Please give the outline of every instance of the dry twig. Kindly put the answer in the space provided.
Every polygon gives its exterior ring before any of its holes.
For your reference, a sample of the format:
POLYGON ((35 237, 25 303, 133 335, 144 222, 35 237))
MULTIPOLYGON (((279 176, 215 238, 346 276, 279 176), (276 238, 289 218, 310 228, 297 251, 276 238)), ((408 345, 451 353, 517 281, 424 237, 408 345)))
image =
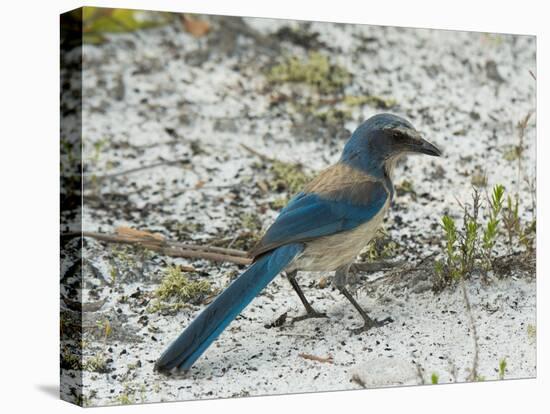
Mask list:
POLYGON ((367 388, 367 387, 365 383, 357 374, 353 374, 351 381, 357 384, 363 388, 367 388))
POLYGON ((326 357, 321 357, 309 354, 301 353, 298 355, 304 359, 311 360, 323 363, 328 363, 332 364, 334 361, 333 362, 333 358, 330 354, 326 357))
POLYGON ((123 228, 117 230, 117 234, 113 234, 85 231, 81 233, 75 232, 62 234, 63 237, 76 237, 78 236, 87 237, 106 242, 136 245, 169 256, 176 257, 205 259, 220 262, 227 262, 245 265, 250 264, 253 260, 247 257, 247 253, 240 250, 209 246, 201 246, 184 243, 175 242, 164 239, 161 235, 135 230, 133 229, 123 228))
POLYGON ((92 173, 86 174, 84 176, 85 179, 92 179, 98 182, 108 179, 112 179, 118 177, 131 174, 142 171, 168 165, 168 166, 181 164, 185 164, 189 163, 189 159, 181 159, 179 160, 165 160, 155 163, 138 167, 137 167, 122 171, 103 175, 96 175, 92 173))
POLYGON ((474 353, 471 371, 470 374, 470 381, 476 381, 478 377, 478 373, 477 371, 478 367, 479 351, 478 339, 477 330, 474 318, 472 312, 471 306, 468 294, 465 285, 464 278, 460 278, 460 283, 466 308, 467 313, 469 317, 472 330, 474 345, 474 353))
POLYGON ((275 160, 276 159, 267 156, 259 152, 253 148, 245 144, 241 144, 241 147, 245 149, 245 150, 258 157, 264 161, 269 162, 274 162, 275 160))

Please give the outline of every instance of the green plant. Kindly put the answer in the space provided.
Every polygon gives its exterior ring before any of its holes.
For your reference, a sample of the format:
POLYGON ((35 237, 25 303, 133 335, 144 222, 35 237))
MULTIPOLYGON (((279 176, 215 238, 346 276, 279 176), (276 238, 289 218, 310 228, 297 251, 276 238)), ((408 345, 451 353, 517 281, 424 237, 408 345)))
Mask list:
POLYGON ((499 218, 503 203, 504 187, 501 185, 496 185, 493 189, 492 195, 489 203, 490 205, 490 210, 489 219, 483 233, 482 244, 486 267, 487 270, 492 267, 492 259, 493 249, 495 245, 498 232, 499 218))
POLYGON ((471 175, 471 184, 476 187, 486 187, 488 179, 486 173, 484 172, 478 172, 471 175))
POLYGON ((146 12, 138 10, 122 9, 110 9, 95 7, 83 7, 82 12, 82 16, 83 34, 82 39, 84 43, 99 44, 107 40, 105 33, 123 33, 153 27, 167 23, 173 18, 170 13, 162 12, 146 12))
POLYGON ((457 235, 456 226, 454 220, 449 216, 445 215, 442 219, 442 225, 445 232, 446 241, 447 264, 451 268, 455 260, 456 255, 455 251, 455 247, 457 240, 457 235))
POLYGON ((103 342, 105 343, 107 342, 107 338, 111 335, 112 331, 112 327, 109 320, 107 319, 103 319, 105 320, 100 320, 96 321, 96 327, 99 331, 100 335, 103 336, 103 342))
POLYGON ((480 203, 480 196, 478 191, 475 187, 472 197, 472 207, 469 209, 467 205, 463 206, 463 226, 462 230, 459 234, 460 266, 460 275, 464 276, 472 272, 474 268, 478 243, 478 231, 480 226, 478 222, 480 203))
MULTIPOLYGON (((488 201, 488 216, 484 225, 480 212, 482 206, 479 192, 475 187, 472 196, 472 203, 463 205, 459 202, 463 212, 462 227, 458 228, 454 219, 447 215, 443 216, 441 223, 444 234, 444 260, 436 260, 434 267, 437 277, 436 290, 444 287, 459 279, 470 276, 475 270, 480 269, 486 272, 493 268, 493 260, 495 247, 499 233, 501 220, 505 223, 505 228, 508 224, 515 230, 518 225, 513 220, 517 220, 517 208, 511 209, 510 222, 506 222, 507 218, 503 214, 504 209, 503 204, 505 190, 502 185, 496 185, 493 189, 491 197, 488 201)), ((512 198, 508 197, 510 203, 512 198)))
POLYGON ((444 231, 445 243, 445 261, 443 262, 437 260, 435 263, 435 271, 438 276, 441 285, 446 285, 452 280, 456 279, 461 275, 457 264, 458 253, 457 255, 457 231, 455 221, 450 216, 444 215, 441 221, 441 224, 444 231))
POLYGON ((529 223, 523 225, 519 214, 519 198, 517 194, 513 200, 511 196, 507 197, 506 205, 503 209, 503 218, 502 216, 503 225, 506 231, 508 249, 511 254, 516 246, 516 241, 530 251, 533 247, 533 244, 536 232, 536 219, 534 219, 529 223))
POLYGON ((439 383, 439 377, 436 373, 432 373, 431 376, 431 383, 434 384, 434 385, 439 383))
POLYGON ((527 329, 527 336, 528 338, 531 343, 536 343, 536 326, 532 324, 528 324, 527 329))
POLYGON ((120 404, 123 405, 128 405, 132 404, 132 400, 128 394, 124 393, 123 393, 119 395, 117 399, 120 404))
POLYGON ((507 365, 507 362, 505 358, 504 358, 499 361, 499 379, 502 380, 504 379, 506 369, 507 365))
POLYGON ((503 223, 506 230, 508 242, 508 248, 511 253, 513 250, 513 244, 514 236, 517 235, 519 236, 521 231, 519 213, 519 201, 517 195, 514 201, 512 197, 508 194, 506 206, 503 213, 503 223))
POLYGON ((536 231, 535 208, 536 210, 534 179, 526 178, 525 180, 530 190, 532 199, 533 219, 531 223, 522 225, 519 215, 519 187, 522 180, 521 176, 523 169, 522 167, 523 155, 525 151, 525 138, 528 125, 533 112, 529 112, 523 118, 519 120, 516 126, 518 131, 518 141, 517 145, 513 147, 513 160, 517 160, 517 190, 513 200, 509 195, 507 199, 507 203, 503 219, 504 224, 508 237, 508 247, 510 254, 513 250, 514 239, 517 238, 517 241, 527 249, 531 250, 533 245, 534 235, 536 231))
POLYGON ((107 139, 102 139, 98 140, 93 143, 94 152, 92 157, 92 161, 96 164, 98 163, 101 153, 104 147, 107 143, 107 139))
POLYGON ((117 270, 115 266, 111 266, 110 271, 109 270, 111 281, 110 279, 111 285, 111 286, 115 286, 117 279, 117 270))

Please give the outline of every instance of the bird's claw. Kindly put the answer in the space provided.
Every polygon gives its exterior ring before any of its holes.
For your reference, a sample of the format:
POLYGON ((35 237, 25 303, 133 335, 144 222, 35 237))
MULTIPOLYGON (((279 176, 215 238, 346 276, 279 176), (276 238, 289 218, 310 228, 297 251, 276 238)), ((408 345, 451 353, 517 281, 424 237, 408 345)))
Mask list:
POLYGON ((292 324, 296 322, 297 322, 312 318, 328 318, 327 314, 323 312, 311 311, 303 315, 296 317, 292 318, 291 323, 292 324))
POLYGON ((390 323, 394 322, 393 318, 389 317, 386 318, 381 320, 371 320, 370 322, 366 322, 363 326, 359 328, 355 328, 350 331, 355 334, 359 334, 363 332, 365 332, 373 328, 381 327, 390 323))

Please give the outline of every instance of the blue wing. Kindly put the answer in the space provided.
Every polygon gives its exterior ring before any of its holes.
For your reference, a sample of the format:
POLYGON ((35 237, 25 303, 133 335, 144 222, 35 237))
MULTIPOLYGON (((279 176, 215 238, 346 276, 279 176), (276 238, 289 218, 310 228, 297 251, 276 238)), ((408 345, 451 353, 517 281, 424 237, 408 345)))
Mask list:
POLYGON ((258 244, 250 253, 253 258, 280 246, 291 243, 302 242, 344 231, 350 230, 368 221, 380 211, 388 199, 388 192, 382 183, 377 181, 367 181, 350 188, 344 188, 324 194, 312 193, 298 193, 283 210, 258 244))

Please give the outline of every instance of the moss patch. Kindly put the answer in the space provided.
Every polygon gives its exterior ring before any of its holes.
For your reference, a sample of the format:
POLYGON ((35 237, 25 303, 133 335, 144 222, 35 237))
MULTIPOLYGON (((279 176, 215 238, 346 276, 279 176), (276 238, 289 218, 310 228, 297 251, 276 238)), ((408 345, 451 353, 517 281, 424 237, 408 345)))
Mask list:
POLYGON ((413 198, 414 200, 416 197, 416 193, 414 189, 413 182, 408 180, 404 180, 400 183, 395 186, 396 193, 400 196, 402 196, 406 194, 410 194, 413 198))
POLYGON ((250 231, 255 232, 261 230, 262 223, 258 215, 250 213, 243 213, 240 218, 241 218, 241 227, 250 231))
POLYGON ((165 271, 165 275, 160 285, 154 292, 155 302, 149 308, 149 312, 154 312, 166 310, 171 310, 176 311, 187 305, 188 303, 197 304, 203 301, 207 295, 212 294, 212 289, 210 283, 205 280, 192 281, 184 274, 179 266, 169 266, 165 271))
POLYGON ((68 370, 82 370, 81 357, 77 353, 77 351, 72 351, 66 346, 61 355, 61 368, 68 370))
POLYGON ((311 177, 305 173, 301 164, 289 163, 275 160, 270 167, 270 171, 273 176, 273 180, 269 183, 272 189, 279 192, 285 191, 290 194, 294 194, 301 190, 305 185, 306 183, 310 181, 311 177))
POLYGON ((278 198, 277 198, 270 203, 270 207, 275 210, 279 210, 285 207, 288 201, 287 197, 280 197, 278 198))
POLYGON ((522 148, 519 146, 506 146, 504 151, 503 154, 503 158, 508 161, 511 162, 516 160, 520 158, 522 154, 522 148))
POLYGON ((102 353, 97 353, 86 360, 83 365, 83 369, 87 371, 102 373, 108 372, 108 364, 106 359, 102 353))
POLYGON ((234 248, 246 251, 250 250, 261 238, 262 222, 259 216, 253 213, 244 213, 239 216, 240 220, 235 231, 238 235, 238 236, 232 240, 231 248, 234 248), (244 232, 241 230, 247 230, 244 232))
POLYGON ((325 111, 319 112, 318 111, 315 115, 318 119, 325 123, 330 124, 341 124, 349 120, 354 119, 350 110, 346 110, 331 108, 325 111))
POLYGON ((370 242, 366 249, 360 254, 360 258, 369 262, 374 262, 379 260, 388 259, 396 256, 399 251, 399 245, 394 241, 385 233, 380 233, 375 239, 370 242))
POLYGON ((327 94, 342 91, 345 86, 350 83, 352 76, 345 68, 330 62, 328 57, 318 52, 311 52, 306 59, 301 60, 293 56, 287 58, 281 63, 272 67, 267 74, 268 81, 272 83, 283 83, 287 82, 308 84, 313 87, 323 94, 327 94))
POLYGON ((531 343, 536 343, 536 338, 537 334, 536 330, 536 326, 532 324, 528 324, 527 329, 527 334, 528 338, 531 343))
POLYGON ((121 393, 118 397, 116 401, 122 405, 129 405, 133 403, 132 400, 129 395, 125 393, 121 393))
POLYGON ((366 105, 373 106, 380 109, 389 109, 397 105, 397 101, 392 98, 388 98, 372 95, 365 95, 363 96, 346 96, 343 100, 344 103, 349 106, 359 106, 366 105))

